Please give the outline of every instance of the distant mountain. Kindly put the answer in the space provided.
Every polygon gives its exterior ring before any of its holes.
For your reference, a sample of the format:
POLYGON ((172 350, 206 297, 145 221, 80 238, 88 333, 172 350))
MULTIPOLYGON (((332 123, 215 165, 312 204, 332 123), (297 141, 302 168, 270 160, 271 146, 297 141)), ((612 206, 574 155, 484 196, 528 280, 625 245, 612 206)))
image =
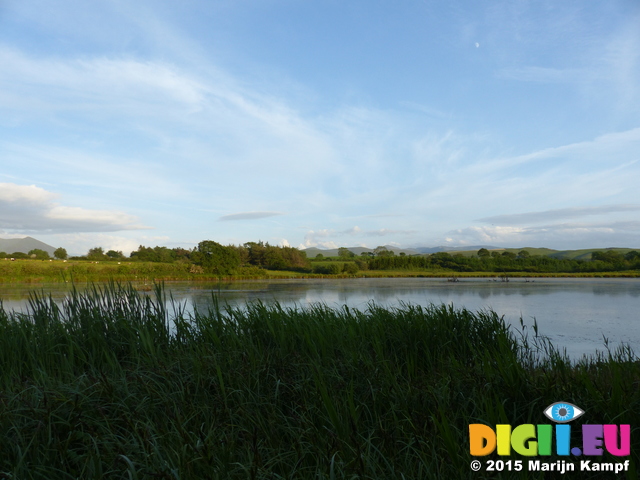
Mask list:
POLYGON ((34 249, 39 249, 47 252, 51 257, 56 249, 56 248, 31 237, 25 237, 20 239, 4 239, 0 238, 0 251, 9 254, 16 252, 21 252, 25 254, 34 249))
MULTIPOLYGON (((500 247, 488 246, 476 246, 454 247, 447 246, 429 247, 403 248, 399 248, 394 246, 386 245, 385 247, 396 254, 403 253, 407 255, 422 255, 440 252, 465 251, 472 250, 475 252, 481 248, 487 248, 488 250, 501 249, 500 247)), ((307 258, 313 258, 319 254, 321 254, 326 257, 338 256, 338 249, 322 249, 315 247, 311 247, 303 250, 307 253, 307 258)), ((365 247, 345 247, 358 256, 365 252, 372 252, 375 250, 365 247)))
POLYGON ((426 247, 418 247, 414 249, 419 253, 424 254, 429 254, 441 252, 464 251, 476 251, 482 248, 489 250, 502 250, 502 248, 500 247, 484 245, 479 245, 477 246, 468 246, 454 247, 448 246, 426 247))
MULTIPOLYGON (((308 258, 313 258, 320 254, 326 257, 331 257, 338 256, 338 248, 332 249, 322 249, 315 247, 311 247, 303 250, 306 254, 308 258)), ((416 255, 421 253, 415 249, 402 249, 397 247, 386 245, 385 247, 396 254, 403 253, 407 255, 416 255)), ((365 247, 345 247, 359 257, 364 252, 371 253, 375 250, 365 247)))
MULTIPOLYGON (((430 247, 400 248, 393 246, 386 245, 385 247, 396 254, 403 253, 407 255, 422 255, 440 252, 464 251, 471 250, 475 252, 481 248, 485 248, 489 250, 503 250, 499 247, 489 246, 476 246, 454 247, 446 246, 430 247)), ((302 250, 307 253, 307 258, 313 258, 320 254, 326 257, 338 256, 338 249, 321 249, 316 247, 313 247, 302 250)), ((358 256, 363 252, 372 252, 375 250, 365 247, 346 247, 351 251, 358 256)))
MULTIPOLYGON (((598 248, 575 250, 557 250, 546 248, 534 248, 530 247, 510 248, 499 247, 487 245, 478 245, 474 246, 453 247, 449 246, 425 247, 418 247, 410 249, 401 249, 397 247, 390 246, 386 246, 387 249, 392 251, 396 254, 403 252, 407 255, 427 255, 440 252, 446 252, 454 254, 461 254, 465 256, 472 256, 476 255, 478 250, 484 248, 490 251, 509 252, 517 254, 523 250, 528 251, 530 255, 545 255, 561 259, 577 259, 590 260, 592 252, 613 250, 623 254, 633 250, 640 251, 640 248, 636 249, 628 248, 598 248)), ((320 254, 326 257, 333 257, 338 256, 338 249, 321 249, 316 247, 312 247, 304 250, 307 254, 307 258, 313 258, 320 254)), ((373 252, 373 249, 362 247, 346 247, 358 256, 363 252, 373 252)))

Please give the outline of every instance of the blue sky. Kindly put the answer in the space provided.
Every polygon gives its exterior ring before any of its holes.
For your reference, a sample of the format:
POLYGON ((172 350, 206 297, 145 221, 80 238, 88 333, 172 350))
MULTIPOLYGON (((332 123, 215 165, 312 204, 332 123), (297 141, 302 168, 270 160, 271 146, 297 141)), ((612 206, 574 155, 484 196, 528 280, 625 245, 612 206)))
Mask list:
POLYGON ((129 252, 141 244, 192 247, 206 238, 228 245, 260 240, 298 247, 488 245, 515 247, 544 246, 560 249, 617 246, 640 247, 640 7, 636 1, 390 1, 214 0, 152 1, 0 0, 0 238, 31 236, 79 255, 96 246, 129 252))

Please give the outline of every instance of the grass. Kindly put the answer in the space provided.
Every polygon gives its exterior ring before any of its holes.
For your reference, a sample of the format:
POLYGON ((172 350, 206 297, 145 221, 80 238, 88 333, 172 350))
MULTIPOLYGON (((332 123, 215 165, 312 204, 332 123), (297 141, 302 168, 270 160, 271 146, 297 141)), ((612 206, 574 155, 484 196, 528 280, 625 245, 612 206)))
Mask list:
POLYGON ((189 279, 198 275, 190 273, 190 264, 180 263, 124 262, 107 261, 103 262, 75 261, 64 262, 59 260, 51 261, 29 260, 0 260, 0 282, 9 283, 68 282, 79 282, 117 280, 128 281, 152 281, 157 278, 167 280, 176 279, 189 279))
MULTIPOLYGON (((64 262, 59 260, 46 261, 34 260, 0 260, 0 283, 78 283, 112 281, 140 283, 187 280, 194 281, 215 281, 219 278, 212 274, 204 273, 201 268, 188 263, 174 262, 174 263, 115 261, 92 262, 88 261, 68 261, 64 262)), ((241 267, 233 278, 236 279, 284 277, 290 275, 300 275, 289 272, 271 272, 253 267, 241 267)))
POLYGON ((640 277, 640 271, 636 270, 605 272, 554 273, 550 272, 541 273, 533 272, 509 272, 505 273, 495 272, 459 272, 441 269, 441 270, 373 270, 359 271, 355 277, 378 278, 422 277, 427 278, 483 278, 499 280, 505 277, 510 278, 617 278, 635 278, 640 277))
MULTIPOLYGON (((468 424, 473 423, 499 424, 550 423, 541 412, 554 401, 570 401, 587 412, 575 422, 632 424, 632 471, 617 478, 637 478, 640 364, 626 347, 574 364, 535 332, 513 331, 492 311, 472 312, 447 306, 383 308, 372 305, 365 311, 319 305, 306 309, 251 304, 243 308, 221 307, 213 297, 209 310, 189 314, 167 300, 160 286, 149 296, 130 287, 113 283, 71 294, 60 308, 47 296, 32 295, 27 313, 0 311, 0 478, 31 479, 113 478, 328 479, 367 479, 490 478, 491 474, 469 470, 468 424)), ((526 472, 513 478, 553 478, 526 472)))
MULTIPOLYGON (((76 261, 64 262, 60 261, 18 260, 14 261, 0 260, 0 283, 14 284, 21 283, 81 283, 115 281, 146 285, 164 281, 206 281, 258 279, 319 278, 382 277, 386 278, 403 277, 424 277, 497 278, 502 274, 494 272, 457 272, 449 270, 365 270, 352 274, 343 273, 335 275, 306 273, 287 271, 261 269, 256 267, 242 267, 233 275, 221 278, 211 274, 204 273, 199 268, 187 263, 127 262, 106 261, 102 262, 76 261)), ((608 278, 619 277, 640 277, 640 270, 625 271, 572 273, 544 273, 510 272, 508 277, 604 277, 608 278)), ((326 262, 338 264, 342 268, 345 262, 326 262)))

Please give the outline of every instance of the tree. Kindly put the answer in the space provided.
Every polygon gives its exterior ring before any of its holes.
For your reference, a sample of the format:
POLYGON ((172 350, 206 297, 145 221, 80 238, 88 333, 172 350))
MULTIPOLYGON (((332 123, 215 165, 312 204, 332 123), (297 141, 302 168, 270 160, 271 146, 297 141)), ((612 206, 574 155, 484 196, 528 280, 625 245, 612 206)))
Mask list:
POLYGON ((130 253, 130 258, 142 261, 157 261, 156 253, 151 247, 147 247, 140 245, 137 250, 130 253))
POLYGON ((379 257, 387 257, 394 256, 394 252, 389 250, 384 246, 379 246, 374 249, 374 251, 375 255, 379 257))
POLYGON ((487 258, 491 256, 491 254, 488 249, 484 248, 480 248, 477 253, 478 257, 483 258, 487 258))
POLYGON ((124 255, 122 251, 120 251, 110 250, 106 252, 106 256, 113 259, 119 259, 124 258, 124 255))
POLYGON ((249 254, 249 264, 257 266, 262 266, 266 265, 266 261, 265 257, 266 253, 266 248, 263 242, 259 241, 260 242, 248 242, 243 245, 248 250, 249 254))
POLYGON ((213 273, 219 276, 228 275, 232 274, 234 270, 240 266, 240 254, 234 247, 226 247, 214 241, 207 240, 199 243, 197 250, 192 256, 195 263, 203 267, 206 272, 213 273))
POLYGON ((612 250, 606 250, 604 251, 596 251, 592 252, 592 260, 598 260, 609 263, 614 264, 622 264, 624 260, 624 256, 620 253, 616 251, 612 250))
POLYGON ((57 248, 54 252, 54 257, 58 259, 64 260, 67 259, 68 255, 66 249, 65 249, 61 247, 59 248, 57 248))
POLYGON ((349 262, 344 264, 343 268, 343 272, 351 275, 355 275, 358 271, 359 269, 356 263, 352 262, 349 262))
POLYGON ((328 265, 327 269, 329 274, 335 275, 339 274, 341 270, 340 265, 339 265, 335 263, 328 265))
POLYGON ((512 260, 516 258, 517 256, 515 253, 507 251, 504 251, 501 256, 510 260, 512 260))
POLYGON ((42 260, 46 260, 50 258, 49 254, 45 251, 40 249, 33 249, 28 252, 28 255, 32 258, 42 260))
POLYGON ((627 252, 624 256, 625 260, 633 262, 631 261, 634 261, 640 259, 640 252, 634 250, 627 252))
POLYGON ((278 247, 271 246, 267 243, 264 255, 265 267, 271 269, 280 270, 284 270, 288 266, 288 262, 284 258, 282 249, 278 247))
POLYGON ((173 253, 174 258, 175 257, 176 261, 183 262, 188 262, 190 259, 191 254, 191 250, 186 249, 179 247, 175 247, 177 248, 172 249, 173 253))
POLYGON ((97 247, 90 249, 87 254, 87 259, 94 261, 101 260, 105 259, 105 256, 104 251, 102 247, 97 247))
POLYGON ((345 259, 345 260, 350 258, 355 257, 355 254, 348 249, 344 247, 340 247, 338 250, 338 255, 341 259, 345 259))

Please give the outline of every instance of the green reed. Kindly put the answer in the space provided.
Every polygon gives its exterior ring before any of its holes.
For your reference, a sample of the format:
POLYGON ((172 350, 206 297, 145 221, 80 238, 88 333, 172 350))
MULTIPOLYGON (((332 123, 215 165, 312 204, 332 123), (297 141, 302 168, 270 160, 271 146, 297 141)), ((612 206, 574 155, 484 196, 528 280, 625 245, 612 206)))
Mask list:
POLYGON ((0 478, 117 478, 360 479, 485 478, 469 469, 468 430, 469 423, 548 423, 541 411, 556 400, 570 401, 585 409, 593 423, 631 423, 633 461, 636 463, 640 368, 632 351, 626 347, 574 364, 535 332, 512 331, 494 311, 472 312, 443 305, 384 308, 371 304, 365 311, 316 305, 305 309, 255 303, 241 308, 220 305, 214 297, 208 310, 186 314, 183 307, 169 301, 159 285, 150 295, 113 283, 81 292, 74 290, 60 307, 44 294, 32 294, 27 313, 0 311, 0 478))

